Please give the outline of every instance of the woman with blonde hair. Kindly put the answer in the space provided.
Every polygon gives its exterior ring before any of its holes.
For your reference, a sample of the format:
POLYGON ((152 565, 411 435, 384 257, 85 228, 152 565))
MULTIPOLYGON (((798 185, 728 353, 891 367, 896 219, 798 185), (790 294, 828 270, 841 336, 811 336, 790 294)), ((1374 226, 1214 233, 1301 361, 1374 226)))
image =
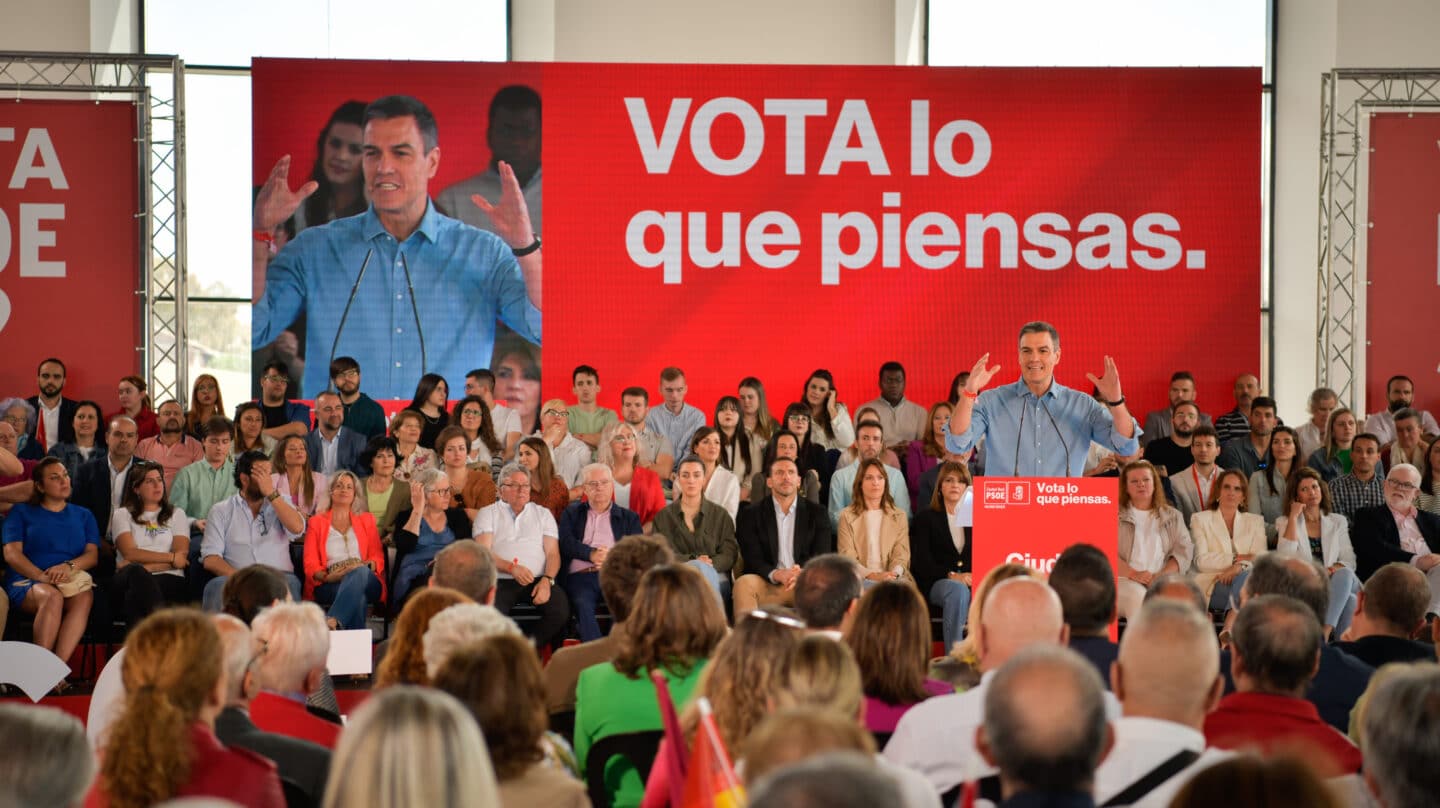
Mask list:
MULTIPOLYGON (((1190 569, 1195 549, 1180 511, 1168 504, 1157 468, 1147 461, 1141 460, 1126 464, 1120 473, 1117 608, 1120 617, 1128 618, 1138 613, 1148 586, 1158 575, 1174 572, 1187 573, 1190 569)), ((1241 491, 1245 491, 1247 483, 1241 475, 1241 491)))
POLYGON ((780 431, 783 427, 773 416, 769 409, 765 390, 761 380, 752 376, 747 376, 740 381, 736 396, 740 404, 741 426, 751 437, 751 441, 758 441, 762 450, 776 432, 780 431))
POLYGON ((1351 471, 1350 453, 1353 441, 1359 430, 1356 416, 1350 408, 1339 407, 1331 411, 1327 421, 1324 439, 1320 448, 1314 451, 1307 460, 1307 465, 1319 471, 1327 483, 1351 471))
POLYGON ((952 685, 928 678, 928 664, 931 652, 931 633, 928 607, 912 584, 887 580, 871 588, 861 597, 845 639, 860 667, 865 697, 865 724, 873 733, 892 733, 901 717, 914 705, 932 696, 954 692, 952 685))
POLYGON ((598 461, 610 466, 614 484, 614 503, 636 512, 645 532, 651 532, 653 520, 666 505, 665 493, 659 475, 637 462, 638 443, 634 428, 627 422, 620 420, 609 424, 602 430, 598 452, 598 461))
POLYGON ((427 685, 429 681, 424 654, 424 636, 432 619, 442 611, 454 605, 473 602, 469 597, 455 590, 442 587, 426 587, 411 597, 395 622, 394 632, 387 646, 387 652, 376 668, 373 690, 378 691, 395 685, 410 684, 427 685))
POLYGON ((479 727, 463 705, 447 693, 420 687, 396 687, 376 695, 362 705, 342 735, 331 769, 342 776, 331 776, 322 805, 326 808, 346 808, 363 805, 372 808, 498 808, 501 804, 495 776, 479 727))
POLYGON ((194 609, 167 609, 153 613, 128 635, 121 672, 125 693, 122 711, 110 726, 100 753, 102 770, 85 804, 97 808, 141 808, 179 797, 219 797, 248 806, 280 808, 286 804, 274 763, 246 750, 223 747, 214 734, 214 720, 225 706, 226 692, 220 635, 209 617, 194 609))
POLYGON ((205 427, 210 418, 216 416, 224 416, 225 412, 221 391, 216 378, 209 374, 201 374, 193 381, 190 408, 185 417, 185 432, 203 442, 205 435, 205 427))
POLYGON ((384 577, 385 554, 374 514, 359 510, 358 500, 361 484, 353 472, 341 469, 330 479, 328 495, 330 507, 308 519, 304 542, 304 596, 323 606, 328 606, 327 621, 332 629, 364 629, 366 604, 377 604, 383 601, 385 592, 384 577))
POLYGON ((525 808, 536 805, 563 808, 590 808, 586 786, 569 773, 561 761, 569 756, 568 749, 547 733, 548 719, 541 666, 533 646, 522 635, 502 634, 471 642, 449 656, 432 678, 432 686, 457 698, 468 709, 480 726, 498 782, 500 804, 512 808, 525 808))
MULTIPOLYGON (((641 579, 628 618, 614 629, 616 651, 612 662, 595 665, 581 672, 576 689, 575 751, 582 771, 587 769, 587 756, 596 743, 611 735, 661 729, 662 722, 650 673, 658 671, 667 680, 671 697, 677 705, 685 705, 700 680, 701 672, 728 630, 720 603, 699 572, 685 565, 671 564, 650 569, 641 579)), ((609 761, 605 767, 605 786, 615 805, 638 805, 645 787, 637 771, 627 761, 609 761)))
POLYGON ((966 466, 968 457, 974 451, 959 455, 950 453, 944 446, 943 433, 954 407, 948 402, 942 401, 934 404, 930 407, 924 431, 920 439, 910 443, 907 449, 904 468, 911 501, 919 502, 920 478, 928 471, 944 462, 955 462, 966 466))
POLYGON ((885 465, 876 457, 862 460, 853 484, 851 504, 839 515, 837 551, 842 555, 857 561, 862 568, 866 588, 881 581, 908 580, 911 555, 908 522, 904 513, 895 504, 890 491, 885 465))

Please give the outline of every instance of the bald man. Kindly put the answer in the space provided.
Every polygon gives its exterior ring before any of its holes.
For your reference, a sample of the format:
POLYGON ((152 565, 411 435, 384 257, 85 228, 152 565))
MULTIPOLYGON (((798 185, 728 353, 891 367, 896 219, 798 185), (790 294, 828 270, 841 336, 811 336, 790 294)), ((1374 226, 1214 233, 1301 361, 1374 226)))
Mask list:
POLYGON ((1092 806, 1091 794, 1096 767, 1109 751, 1114 740, 1106 714, 1102 682, 1090 662, 1073 651, 1037 643, 1019 652, 997 671, 986 694, 984 724, 976 731, 976 745, 983 760, 999 769, 1003 806, 1092 806))
POLYGON ((1111 688, 1121 703, 1122 717, 1113 724, 1115 745, 1095 774, 1096 802, 1102 804, 1121 794, 1120 804, 1163 807, 1197 771, 1231 756, 1230 752, 1207 748, 1203 729, 1205 715, 1218 704, 1224 689, 1219 670, 1219 654, 1213 627, 1189 599, 1173 600, 1162 597, 1145 604, 1137 618, 1128 625, 1110 674, 1111 688))
MULTIPOLYGON (((977 686, 965 692, 930 698, 912 708, 903 716, 882 753, 888 760, 921 772, 942 795, 968 778, 996 774, 996 768, 979 757, 975 748, 975 732, 984 719, 985 693, 996 671, 1021 650, 1036 645, 1065 646, 1069 634, 1059 597, 1043 580, 1025 577, 1007 580, 991 590, 983 606, 983 621, 975 630, 982 679, 977 686)), ((1108 715, 1119 716, 1119 703, 1106 693, 1108 715)))

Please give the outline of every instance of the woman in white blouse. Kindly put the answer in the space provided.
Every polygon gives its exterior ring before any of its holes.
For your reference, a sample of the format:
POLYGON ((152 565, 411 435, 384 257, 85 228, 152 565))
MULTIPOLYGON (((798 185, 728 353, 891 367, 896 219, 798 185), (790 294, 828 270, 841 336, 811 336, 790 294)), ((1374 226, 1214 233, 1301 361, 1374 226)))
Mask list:
POLYGON ((850 416, 844 405, 838 401, 833 377, 827 369, 816 369, 807 380, 804 393, 804 402, 810 407, 812 428, 811 441, 825 449, 846 449, 854 443, 856 435, 850 416))
POLYGON ((1284 514, 1275 523, 1278 535, 1277 552, 1320 561, 1330 573, 1329 592, 1324 629, 1327 637, 1334 633, 1343 634, 1348 627, 1357 604, 1357 597, 1361 587, 1356 572, 1356 558, 1349 535, 1348 523, 1344 516, 1333 512, 1330 491, 1320 472, 1309 467, 1299 470, 1293 479, 1284 504, 1284 514))
POLYGON ((733 520, 738 512, 740 489, 739 481, 734 474, 720 465, 721 437, 714 427, 704 426, 697 429, 691 440, 690 451, 699 457, 704 465, 706 474, 706 484, 703 492, 706 499, 723 507, 733 520))
POLYGON ((183 510, 169 503, 165 489, 162 465, 156 463, 136 460, 127 476, 120 508, 113 512, 109 526, 117 548, 117 570, 112 585, 114 602, 127 625, 133 626, 163 604, 182 604, 190 598, 183 571, 188 564, 190 520, 183 510))
POLYGON ((1127 464, 1122 471, 1119 505, 1117 608, 1119 616, 1128 618, 1138 613, 1148 587, 1156 576, 1172 572, 1185 573, 1190 570, 1194 548, 1181 513, 1166 501, 1159 474, 1153 464, 1141 460, 1127 464))
POLYGON ((1248 481, 1241 470, 1229 469, 1223 471, 1213 487, 1208 509, 1191 515, 1190 531, 1195 547, 1196 583, 1204 593, 1212 610, 1232 609, 1232 602, 1238 603, 1238 595, 1254 559, 1267 550, 1264 518, 1259 515, 1246 512, 1248 481))
POLYGON ((861 461, 852 489, 852 502, 839 516, 837 551, 842 555, 855 560, 860 564, 865 589, 882 581, 904 580, 909 579, 910 549, 908 520, 895 504, 888 487, 888 477, 883 463, 875 457, 861 461))

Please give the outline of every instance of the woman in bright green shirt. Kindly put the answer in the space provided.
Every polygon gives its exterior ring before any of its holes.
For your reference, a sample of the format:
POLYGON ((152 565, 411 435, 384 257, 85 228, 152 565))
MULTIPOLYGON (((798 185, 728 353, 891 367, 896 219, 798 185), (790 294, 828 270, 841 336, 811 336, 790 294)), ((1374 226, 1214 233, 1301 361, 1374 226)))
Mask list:
MULTIPOLYGON (((586 770, 588 753, 597 742, 610 735, 662 729, 662 722, 650 670, 663 670, 677 712, 684 708, 711 653, 727 632, 726 621, 717 599, 699 572, 684 565, 673 564, 650 569, 639 582, 629 618, 617 627, 618 649, 613 661, 582 670, 577 684, 574 747, 582 772, 586 770)), ((639 773, 621 757, 606 765, 605 779, 614 807, 639 806, 645 789, 639 773)))

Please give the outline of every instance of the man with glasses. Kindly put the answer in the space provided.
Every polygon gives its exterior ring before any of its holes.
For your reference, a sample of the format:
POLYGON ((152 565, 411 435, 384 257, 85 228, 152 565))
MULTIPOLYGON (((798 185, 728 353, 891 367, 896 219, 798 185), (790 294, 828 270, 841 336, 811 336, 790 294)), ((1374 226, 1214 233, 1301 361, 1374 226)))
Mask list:
POLYGON ((328 477, 340 470, 348 470, 358 475, 363 474, 358 459, 366 448, 367 440, 358 433, 344 426, 345 415, 343 403, 339 394, 326 390, 315 398, 317 424, 315 429, 306 434, 304 438, 312 469, 328 477))
POLYGON ((540 421, 540 428, 535 437, 542 438, 550 449, 555 472, 572 490, 572 499, 577 496, 576 490, 581 482, 581 471, 590 460, 592 448, 569 432, 569 406, 561 399, 552 399, 543 403, 540 421))
POLYGON ((290 552, 290 542, 304 535, 305 519, 273 486, 271 461, 261 451, 248 451, 235 460, 236 494, 216 504, 209 512, 201 546, 201 562, 205 570, 215 576, 203 586, 202 604, 207 612, 221 611, 223 587, 228 577, 237 571, 254 564, 263 564, 274 569, 284 577, 294 600, 301 599, 301 584, 295 574, 290 552))
POLYGON ((584 466, 581 475, 581 485, 585 499, 570 504, 561 515, 558 527, 558 541, 563 562, 561 583, 573 606, 582 643, 598 639, 601 635, 595 611, 601 596, 598 574, 611 548, 625 536, 640 534, 642 530, 638 515, 614 502, 614 483, 611 469, 606 464, 595 463, 584 466))
POLYGON ((302 402, 287 400, 285 396, 291 378, 287 365, 279 360, 272 360, 265 365, 261 377, 261 396, 259 402, 264 422, 264 433, 277 441, 290 435, 303 436, 310 430, 311 416, 310 408, 302 402))
POLYGON ((517 463, 505 465, 500 474, 499 501, 480 510, 474 519, 473 536, 478 543, 490 549, 494 555, 497 572, 494 606, 509 617, 518 601, 531 604, 541 612, 538 623, 525 623, 522 628, 538 647, 557 643, 570 617, 569 601, 564 591, 555 586, 561 564, 557 523, 549 510, 531 501, 531 479, 529 470, 517 463))
POLYGON ((621 416, 633 429, 637 444, 636 462, 657 474, 668 485, 674 465, 675 448, 666 436, 648 426, 647 422, 648 408, 648 392, 644 387, 627 387, 621 394, 621 416))
POLYGON ((330 376, 332 387, 339 394, 344 410, 343 426, 363 436, 365 440, 384 435, 387 428, 387 421, 380 405, 360 390, 362 376, 360 365, 353 357, 343 356, 335 359, 330 366, 330 376))
POLYGON ((1362 580, 1366 580, 1383 565, 1394 562, 1412 565, 1426 575, 1431 597, 1427 611, 1432 615, 1440 614, 1440 516, 1415 508, 1421 473, 1415 466, 1402 462, 1391 469, 1384 482, 1384 503, 1378 506, 1363 508, 1355 513, 1351 533, 1351 541, 1356 553, 1357 571, 1362 580))

